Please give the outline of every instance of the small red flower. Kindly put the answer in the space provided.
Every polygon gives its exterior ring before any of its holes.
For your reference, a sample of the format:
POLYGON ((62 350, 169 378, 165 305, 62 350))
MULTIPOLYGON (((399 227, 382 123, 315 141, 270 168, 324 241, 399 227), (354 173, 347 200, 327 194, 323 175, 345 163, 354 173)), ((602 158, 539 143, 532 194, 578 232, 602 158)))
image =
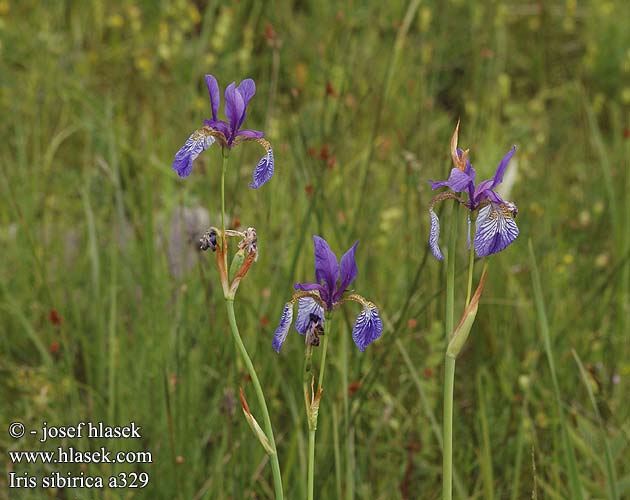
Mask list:
POLYGON ((265 32, 264 36, 269 45, 272 46, 276 43, 277 39, 277 34, 273 27, 270 23, 267 23, 265 28, 265 32))
POLYGON ((60 326, 62 322, 62 319, 56 309, 52 308, 51 308, 48 315, 48 319, 52 325, 56 326, 60 326))
POLYGON ((355 380, 348 385, 348 395, 351 396, 359 390, 361 386, 361 384, 359 380, 355 380))

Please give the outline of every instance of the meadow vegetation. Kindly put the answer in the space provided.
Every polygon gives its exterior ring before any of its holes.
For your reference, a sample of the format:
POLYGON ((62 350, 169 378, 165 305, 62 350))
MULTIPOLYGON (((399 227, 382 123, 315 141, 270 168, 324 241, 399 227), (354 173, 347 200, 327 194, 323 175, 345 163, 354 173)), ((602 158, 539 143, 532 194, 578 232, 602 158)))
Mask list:
MULTIPOLYGON (((480 179, 487 179, 513 143, 518 149, 503 185, 519 208, 519 239, 491 260, 476 322, 457 364, 454 410, 454 498, 570 498, 573 483, 590 499, 630 498, 630 35, 627 1, 340 1, 305 0, 50 2, 0 0, 0 447, 6 467, 0 481, 0 498, 143 498, 216 499, 274 498, 268 459, 242 415, 238 393, 242 385, 254 415, 260 415, 244 366, 234 348, 212 254, 196 251, 198 235, 220 221, 220 149, 211 149, 197 160, 190 178, 180 180, 171 167, 175 152, 211 112, 203 77, 212 72, 222 84, 254 77, 258 90, 248 109, 247 126, 264 131, 275 149, 275 177, 258 191, 246 187, 261 152, 254 146, 234 149, 226 183, 226 208, 231 227, 257 228, 260 256, 239 288, 236 309, 239 328, 263 384, 275 431, 286 499, 305 498, 308 437, 302 394, 303 344, 293 331, 279 355, 271 349, 272 335, 294 283, 313 280, 312 234, 322 235, 337 252, 359 240, 357 288, 378 305, 385 326, 383 337, 360 354, 350 336, 358 305, 336 312, 317 438, 315 498, 428 499, 440 498, 445 266, 428 252, 430 180, 445 179, 450 168, 449 140, 458 117, 461 121, 459 143, 468 149, 480 179), (36 449, 41 445, 27 437, 17 443, 3 430, 16 418, 32 429, 44 421, 66 426, 82 421, 141 424, 143 439, 132 446, 154 453, 152 465, 73 465, 61 470, 98 475, 133 469, 150 473, 148 487, 129 492, 8 490, 7 471, 51 472, 51 466, 10 466, 5 449, 36 449)), ((458 290, 466 290, 467 251, 461 244, 455 277, 458 290)), ((456 292, 456 311, 462 311, 465 293, 456 292)), ((443 202, 439 213, 447 218, 452 206, 443 202)))

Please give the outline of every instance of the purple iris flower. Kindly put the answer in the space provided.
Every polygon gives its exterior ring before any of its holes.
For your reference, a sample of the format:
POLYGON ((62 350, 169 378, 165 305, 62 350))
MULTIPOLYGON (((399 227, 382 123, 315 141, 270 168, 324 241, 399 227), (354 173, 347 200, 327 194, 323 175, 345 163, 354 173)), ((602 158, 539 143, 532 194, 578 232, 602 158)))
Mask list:
POLYGON ((454 199, 469 208, 469 228, 470 226, 470 213, 478 211, 474 241, 475 252, 480 257, 485 257, 502 251, 517 238, 519 231, 514 219, 518 212, 516 205, 508 201, 504 201, 494 188, 501 183, 508 165, 516 150, 514 145, 499 163, 495 173, 491 179, 485 180, 476 185, 476 173, 468 158, 468 152, 454 148, 454 159, 455 167, 451 171, 449 178, 444 181, 430 181, 433 191, 442 187, 449 187, 453 192, 442 193, 432 200, 430 206, 430 217, 431 223, 429 243, 433 255, 439 260, 443 260, 443 256, 438 244, 440 228, 438 218, 433 208, 436 203, 448 199, 454 199), (469 196, 467 201, 461 198, 455 193, 465 193, 469 196))
POLYGON ((297 283, 293 286, 299 291, 284 307, 280 323, 274 334, 273 345, 274 350, 279 351, 286 338, 293 319, 293 305, 298 301, 298 311, 294 326, 299 333, 307 336, 307 340, 317 340, 316 332, 323 332, 325 311, 330 312, 345 301, 356 301, 364 307, 357 317, 352 332, 353 339, 360 351, 364 351, 367 346, 382 335, 383 325, 376 306, 358 294, 348 292, 348 288, 357 276, 358 272, 355 257, 358 241, 344 254, 339 262, 326 241, 318 236, 313 236, 315 260, 315 282, 297 283))
POLYGON ((263 132, 249 129, 240 129, 245 120, 247 108, 256 91, 255 82, 251 79, 245 79, 237 87, 234 81, 225 89, 225 105, 224 109, 227 121, 218 119, 217 115, 220 104, 220 95, 218 83, 214 76, 207 74, 205 78, 210 98, 212 113, 212 119, 204 119, 204 127, 193 132, 184 145, 176 154, 173 164, 173 168, 180 177, 187 177, 191 173, 194 160, 204 151, 217 141, 225 148, 229 149, 243 141, 255 141, 265 148, 266 153, 256 166, 250 187, 257 189, 270 180, 274 172, 274 160, 273 151, 269 142, 265 140, 263 132))

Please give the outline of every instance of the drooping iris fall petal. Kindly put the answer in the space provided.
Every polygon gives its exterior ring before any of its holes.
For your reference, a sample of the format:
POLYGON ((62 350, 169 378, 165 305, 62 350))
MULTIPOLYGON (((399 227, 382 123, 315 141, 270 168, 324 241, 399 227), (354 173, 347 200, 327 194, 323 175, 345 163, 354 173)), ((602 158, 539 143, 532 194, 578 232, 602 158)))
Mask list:
POLYGON ((314 313, 320 320, 320 324, 324 324, 324 310, 313 298, 307 297, 303 297, 298 300, 298 313, 295 322, 295 329, 301 334, 305 334, 311 321, 310 316, 314 313))
POLYGON ((273 349, 279 354, 280 349, 286 338, 292 322, 293 316, 293 305, 290 303, 286 303, 284 307, 281 317, 279 325, 275 330, 273 339, 272 344, 273 349))
POLYGON ((253 172, 253 181, 248 184, 249 187, 257 189, 266 183, 273 177, 274 171, 274 160, 273 149, 270 147, 265 155, 259 161, 253 172))
POLYGON ((367 346, 382 335, 383 327, 382 321, 379 315, 377 308, 370 304, 364 307, 357 317, 354 324, 352 335, 354 341, 360 351, 364 351, 367 346))
POLYGON ((505 249, 518 237, 519 231, 513 216, 515 206, 510 203, 498 204, 492 203, 480 209, 476 223, 476 231, 474 239, 474 246, 476 254, 480 257, 485 257, 499 252, 505 249))
POLYGON ((201 153, 207 149, 216 141, 215 137, 206 135, 203 133, 203 129, 193 132, 182 147, 176 154, 173 163, 173 168, 182 179, 190 175, 193 166, 193 162, 201 153))

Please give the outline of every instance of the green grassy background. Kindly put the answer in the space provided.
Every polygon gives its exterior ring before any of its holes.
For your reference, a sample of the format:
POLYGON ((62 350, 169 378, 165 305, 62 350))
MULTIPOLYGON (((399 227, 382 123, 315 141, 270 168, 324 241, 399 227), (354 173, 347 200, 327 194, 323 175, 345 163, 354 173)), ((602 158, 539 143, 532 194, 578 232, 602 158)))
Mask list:
MULTIPOLYGON (((294 282, 313 279, 311 234, 323 235, 339 254, 359 238, 357 290, 378 304, 386 324, 385 335, 361 355, 349 337, 357 309, 339 310, 331 336, 326 388, 319 420, 315 486, 316 498, 438 499, 441 487, 440 421, 444 330, 444 265, 427 256, 429 179, 444 179, 450 167, 449 140, 457 118, 461 118, 460 144, 468 148, 480 178, 488 178, 510 145, 517 144, 517 177, 509 196, 519 207, 520 238, 507 250, 493 258, 477 321, 457 368, 455 391, 455 436, 456 498, 571 498, 566 456, 574 455, 584 498, 629 498, 630 280, 630 7, 626 1, 475 2, 455 1, 277 1, 45 2, 1 0, 0 19, 0 448, 6 472, 0 478, 0 498, 272 498, 271 476, 266 457, 241 414, 237 388, 242 384, 255 416, 262 417, 231 338, 212 255, 195 253, 180 207, 208 211, 210 224, 219 224, 220 150, 211 148, 196 163, 191 177, 181 181, 170 167, 174 153, 211 112, 202 75, 212 72, 222 86, 252 76, 258 85, 245 126, 264 130, 276 152, 276 177, 257 192, 246 187, 262 149, 251 143, 235 149, 226 186, 229 217, 258 229, 260 257, 237 292, 236 317, 265 389, 276 433, 287 499, 305 497, 306 427, 301 391, 303 339, 292 332, 279 356, 270 348, 272 334, 294 282), (12 440, 5 430, 14 419, 32 428, 86 421, 142 425, 142 442, 67 440, 44 445, 151 450, 154 464, 134 467, 11 465, 6 450, 40 449, 34 437, 12 440), (132 469, 150 472, 150 485, 141 491, 8 490, 8 471, 41 476, 55 470, 101 476, 132 469), (554 359, 560 398, 554 396, 548 353, 554 359), (529 240, 537 261, 540 286, 536 282, 529 240), (609 442, 613 473, 606 465, 605 442, 609 442)), ((465 292, 466 247, 460 246, 455 310, 461 311, 465 292)))

